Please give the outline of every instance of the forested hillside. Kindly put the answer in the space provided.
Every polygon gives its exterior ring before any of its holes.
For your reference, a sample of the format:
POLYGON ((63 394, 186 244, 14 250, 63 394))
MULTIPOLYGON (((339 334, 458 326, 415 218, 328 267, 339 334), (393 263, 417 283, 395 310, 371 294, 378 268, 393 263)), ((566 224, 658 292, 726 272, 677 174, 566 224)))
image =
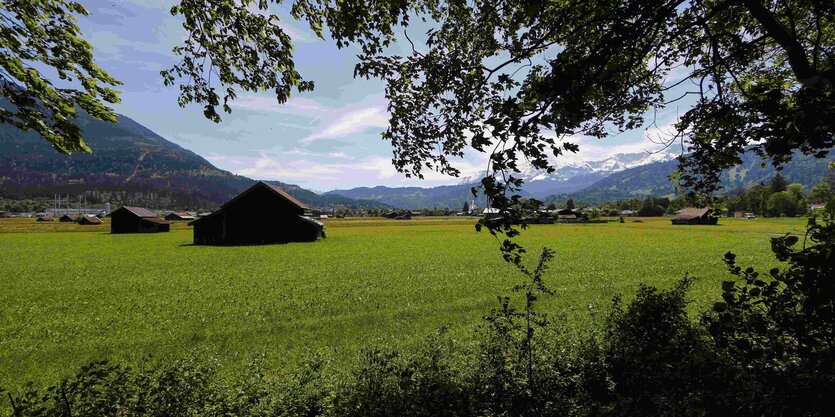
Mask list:
MULTIPOLYGON (((0 125, 0 199, 20 200, 25 199, 51 198, 56 193, 75 196, 85 195, 88 203, 94 204, 103 203, 140 205, 158 208, 175 208, 208 209, 218 206, 235 194, 252 185, 255 180, 218 169, 200 156, 169 141, 128 117, 120 116, 117 124, 107 123, 82 115, 79 120, 87 143, 93 150, 92 154, 79 153, 71 155, 59 154, 34 132, 23 132, 7 124, 0 125)), ((356 208, 382 206, 372 202, 359 202, 337 195, 320 195, 297 186, 270 180, 311 206, 324 208, 338 205, 356 208)))

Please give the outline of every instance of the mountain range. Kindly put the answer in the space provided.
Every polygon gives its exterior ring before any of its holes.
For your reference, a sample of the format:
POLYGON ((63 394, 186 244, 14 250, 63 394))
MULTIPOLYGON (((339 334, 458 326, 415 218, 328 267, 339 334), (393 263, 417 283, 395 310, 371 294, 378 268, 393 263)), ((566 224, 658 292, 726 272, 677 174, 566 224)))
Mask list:
MULTIPOLYGON (((676 159, 681 150, 668 149, 661 152, 620 153, 598 161, 554 161, 555 172, 528 170, 517 174, 525 181, 520 195, 539 199, 562 201, 572 197, 576 203, 591 204, 633 198, 642 198, 648 195, 661 196, 672 196, 676 193, 675 185, 669 178, 679 167, 676 159)), ((473 200, 470 189, 478 183, 468 179, 459 185, 428 188, 410 187, 363 187, 344 190, 336 190, 326 193, 357 199, 376 201, 399 208, 425 208, 430 207, 457 208, 473 200)), ((724 171, 721 176, 721 185, 726 190, 748 188, 758 183, 767 183, 778 172, 769 164, 763 165, 763 160, 752 152, 747 152, 742 157, 742 163, 735 167, 724 171)), ((798 154, 782 169, 781 174, 791 183, 800 183, 809 188, 817 184, 826 173, 828 164, 835 156, 831 154, 827 160, 798 154)), ((475 200, 477 206, 484 207, 484 197, 475 200)))
MULTIPOLYGON (((24 132, 7 124, 0 124, 0 198, 13 199, 51 198, 57 193, 76 196, 84 194, 89 203, 111 202, 116 205, 143 205, 156 208, 210 209, 218 206, 236 194, 252 185, 255 180, 219 169, 202 157, 167 140, 144 126, 125 116, 119 116, 118 123, 106 123, 81 114, 77 121, 83 130, 86 143, 95 151, 91 154, 80 153, 71 155, 60 154, 34 132, 24 132)), ((378 202, 360 201, 336 195, 322 195, 295 185, 272 181, 267 181, 281 187, 300 200, 313 207, 328 208, 336 205, 353 208, 388 207, 378 202)))
MULTIPOLYGON (((521 195, 541 199, 554 195, 568 194, 581 191, 614 174, 626 170, 659 162, 672 161, 677 155, 672 148, 663 152, 653 153, 622 153, 597 161, 556 160, 551 162, 557 171, 551 173, 530 169, 516 174, 525 180, 521 195)), ((460 208, 466 202, 483 208, 486 204, 485 196, 473 197, 471 189, 479 184, 476 178, 464 178, 460 184, 427 188, 417 187, 362 187, 330 191, 325 195, 338 195, 354 199, 377 201, 394 207, 407 209, 428 208, 460 208)))
MULTIPOLYGON (((86 202, 139 205, 157 208, 212 209, 252 184, 255 180, 219 169, 202 157, 169 141, 126 116, 120 116, 116 124, 99 121, 82 114, 78 120, 93 154, 61 155, 34 132, 24 132, 5 124, 0 124, 0 198, 11 199, 51 198, 55 194, 85 195, 86 202)), ((572 198, 578 203, 596 204, 605 201, 643 197, 647 195, 668 196, 675 194, 675 186, 668 178, 677 168, 676 157, 681 150, 670 149, 656 153, 621 153, 597 161, 555 160, 553 173, 531 170, 518 173, 525 181, 521 194, 528 197, 556 200, 572 198)), ((474 197, 471 190, 478 183, 473 179, 463 179, 460 184, 431 187, 362 187, 318 193, 297 186, 276 181, 267 181, 283 188, 295 197, 313 207, 379 208, 383 209, 460 208, 467 202, 483 208, 487 203, 483 196, 474 197)), ((769 181, 776 171, 752 153, 745 153, 740 165, 724 172, 721 178, 725 189, 747 188, 757 183, 769 181)), ((826 174, 828 160, 798 155, 781 171, 788 181, 813 186, 826 174)))
POLYGON ((673 161, 680 153, 680 149, 669 148, 653 153, 642 152, 634 153, 620 153, 601 160, 591 161, 557 159, 551 162, 556 171, 550 174, 541 170, 530 169, 520 173, 524 181, 523 192, 539 199, 544 199, 551 195, 574 193, 587 188, 611 175, 622 171, 652 164, 658 162, 673 161))
MULTIPOLYGON (((632 198, 642 198, 648 195, 661 196, 672 196, 676 193, 675 184, 668 179, 678 168, 678 162, 673 159, 655 162, 625 169, 612 174, 579 191, 562 195, 562 199, 572 198, 577 202, 590 204, 632 198)), ((747 189, 759 183, 767 183, 778 173, 772 165, 749 150, 741 156, 742 162, 734 167, 723 171, 720 176, 720 183, 725 191, 740 189, 747 189)), ((790 183, 801 183, 808 189, 819 183, 828 171, 829 162, 835 160, 835 154, 830 153, 827 158, 820 159, 795 152, 791 161, 783 167, 780 173, 790 183)))

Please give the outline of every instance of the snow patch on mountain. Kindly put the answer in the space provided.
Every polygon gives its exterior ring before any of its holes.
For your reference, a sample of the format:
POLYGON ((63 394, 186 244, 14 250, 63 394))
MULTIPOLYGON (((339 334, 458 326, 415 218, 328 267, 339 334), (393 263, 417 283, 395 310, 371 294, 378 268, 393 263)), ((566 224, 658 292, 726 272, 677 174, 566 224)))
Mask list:
POLYGON ((663 151, 651 153, 644 152, 636 153, 626 153, 616 154, 603 160, 589 161, 562 159, 557 159, 551 162, 556 172, 548 173, 548 171, 531 168, 521 172, 523 178, 526 182, 545 181, 567 181, 579 174, 603 173, 608 174, 656 162, 668 161, 676 158, 678 154, 671 151, 663 151))

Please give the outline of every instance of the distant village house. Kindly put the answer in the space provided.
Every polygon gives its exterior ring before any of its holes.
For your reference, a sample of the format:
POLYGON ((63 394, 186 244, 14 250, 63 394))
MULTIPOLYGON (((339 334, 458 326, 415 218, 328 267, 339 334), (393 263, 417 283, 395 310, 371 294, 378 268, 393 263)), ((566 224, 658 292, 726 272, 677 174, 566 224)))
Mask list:
POLYGON ((821 203, 810 203, 809 205, 809 209, 810 211, 821 210, 825 209, 826 205, 827 204, 821 203))
POLYGON ((675 218, 671 220, 673 225, 690 225, 707 224, 714 225, 718 223, 718 218, 712 214, 710 208, 699 208, 690 207, 680 210, 675 218))
POLYGON ((556 213, 559 220, 575 220, 579 217, 575 211, 565 208, 567 209, 562 209, 557 211, 556 213))
POLYGON ((146 233, 169 232, 171 223, 159 217, 154 213, 144 208, 124 206, 111 213, 111 233, 115 234, 134 233, 146 233))
POLYGON ((79 219, 78 223, 81 225, 98 225, 102 224, 102 220, 95 216, 91 215, 84 215, 79 219))
POLYGON ((165 220, 174 221, 191 221, 196 219, 195 214, 189 212, 181 211, 172 212, 165 216, 165 220))

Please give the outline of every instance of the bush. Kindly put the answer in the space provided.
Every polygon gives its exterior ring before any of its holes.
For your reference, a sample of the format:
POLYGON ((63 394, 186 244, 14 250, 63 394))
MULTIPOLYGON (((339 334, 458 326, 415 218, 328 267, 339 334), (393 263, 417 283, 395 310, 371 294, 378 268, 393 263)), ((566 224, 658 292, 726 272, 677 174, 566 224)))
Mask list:
POLYGON ((772 239, 772 249, 778 260, 788 264, 788 269, 773 268, 766 276, 750 268, 743 269, 736 264, 735 256, 731 253, 726 254, 725 261, 731 273, 737 279, 723 282, 723 301, 716 304, 712 312, 705 315, 703 322, 717 344, 733 360, 732 365, 748 401, 741 405, 750 410, 752 414, 763 413, 802 415, 812 415, 824 410, 835 410, 835 361, 835 246, 835 222, 820 224, 813 218, 809 222, 807 235, 801 248, 796 248, 799 238, 791 235, 772 239))

